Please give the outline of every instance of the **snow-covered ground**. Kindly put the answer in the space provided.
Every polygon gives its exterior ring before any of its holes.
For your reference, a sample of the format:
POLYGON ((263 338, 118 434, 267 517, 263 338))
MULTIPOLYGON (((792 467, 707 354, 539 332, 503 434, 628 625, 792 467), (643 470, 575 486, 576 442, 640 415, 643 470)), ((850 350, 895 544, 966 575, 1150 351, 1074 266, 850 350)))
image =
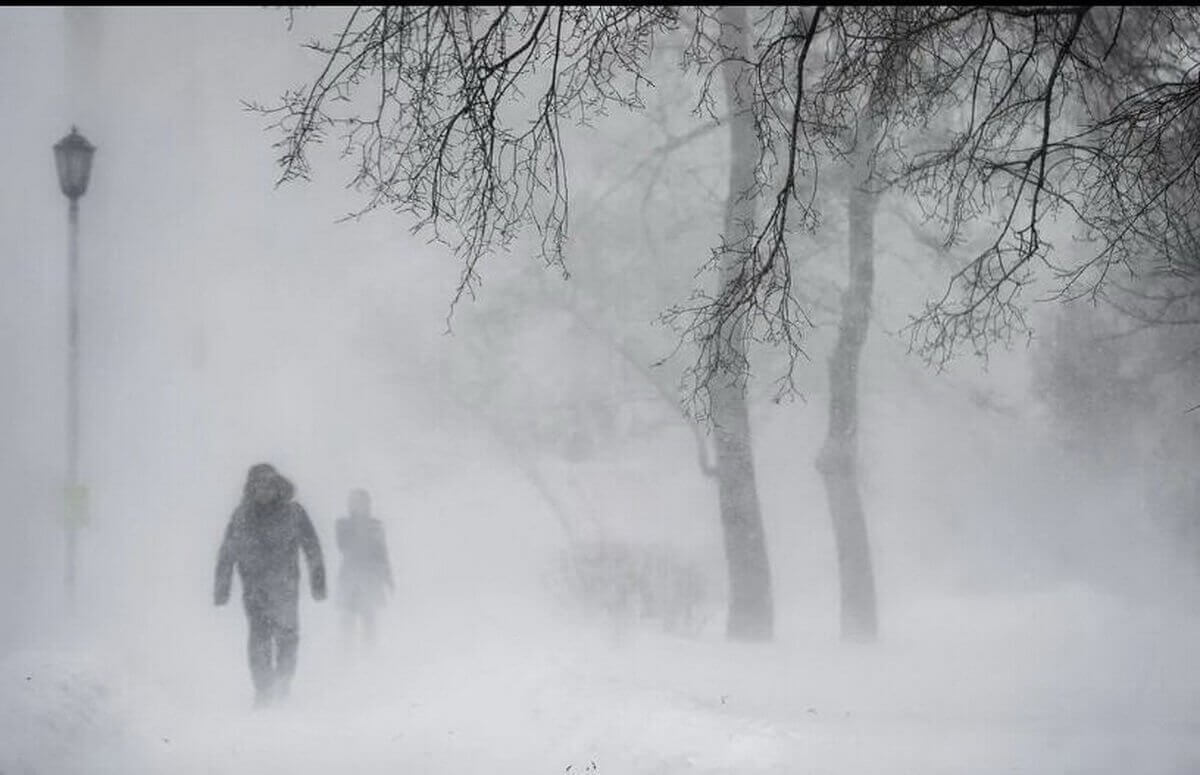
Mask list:
MULTIPOLYGON (((778 640, 768 644, 727 644, 716 620, 696 639, 673 638, 647 625, 616 629, 565 611, 544 570, 563 540, 529 488, 505 469, 472 464, 461 455, 452 475, 427 477, 403 491, 380 488, 401 592, 387 610, 374 652, 346 652, 332 604, 302 600, 300 666, 288 704, 255 712, 244 652, 246 629, 237 594, 228 608, 210 606, 212 562, 223 519, 219 497, 168 520, 177 490, 145 491, 113 513, 148 517, 106 521, 86 538, 86 585, 74 618, 50 609, 29 611, 0 652, 0 773, 6 775, 76 773, 429 773, 670 775, 676 773, 918 775, 973 773, 1182 775, 1200 772, 1200 614, 1179 594, 1116 593, 1070 581, 1067 572, 957 592, 936 567, 923 580, 901 559, 899 536, 925 529, 920 510, 892 508, 879 523, 882 641, 874 646, 841 646, 836 639, 833 575, 815 520, 775 519, 778 640)), ((975 568, 981 556, 1019 569, 1028 563, 995 540, 990 547, 955 546, 957 566, 975 568)), ((327 538, 336 500, 315 486, 300 493, 327 538)), ((784 516, 782 476, 764 476, 764 491, 784 516)), ((1164 589, 1173 589, 1165 563, 1159 572, 1139 566, 1164 589)), ((433 460, 450 457, 431 443, 416 445, 433 460)), ((695 519, 687 508, 672 516, 662 506, 655 518, 695 519)), ((39 565, 56 568, 53 541, 39 565)), ((609 491, 628 487, 612 470, 609 491)))
POLYGON ((347 654, 329 613, 308 606, 300 671, 288 705, 254 712, 241 648, 240 612, 225 612, 223 626, 189 633, 176 629, 148 638, 111 633, 77 649, 31 649, 9 654, 0 663, 0 773, 24 773, 733 773, 1192 773, 1200 771, 1200 685, 1195 666, 1200 634, 1164 613, 1134 612, 1080 589, 1067 588, 1021 599, 936 601, 912 606, 879 646, 842 648, 830 643, 783 641, 765 645, 731 645, 714 638, 683 640, 636 628, 619 637, 600 627, 564 628, 509 600, 477 600, 472 605, 393 608, 374 653, 347 654))

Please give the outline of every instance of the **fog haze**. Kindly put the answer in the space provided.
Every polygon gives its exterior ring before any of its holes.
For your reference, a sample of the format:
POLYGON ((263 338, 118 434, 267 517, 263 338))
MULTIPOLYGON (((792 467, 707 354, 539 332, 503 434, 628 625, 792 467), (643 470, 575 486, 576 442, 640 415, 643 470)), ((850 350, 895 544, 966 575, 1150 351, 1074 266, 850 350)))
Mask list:
MULTIPOLYGON (((824 438, 844 230, 805 242, 820 297, 793 399, 774 400, 782 353, 756 348, 749 401, 757 479, 772 570, 776 627, 769 643, 727 641, 725 556, 713 481, 703 475, 678 386, 688 353, 670 358, 678 337, 656 317, 702 282, 722 203, 695 192, 723 185, 723 133, 685 149, 663 186, 693 179, 696 204, 646 211, 638 177, 619 178, 648 141, 636 116, 616 114, 567 138, 579 165, 568 277, 531 257, 531 236, 481 266, 482 285, 452 307, 462 268, 448 250, 387 209, 344 220, 363 203, 334 141, 315 151, 313 181, 277 186, 277 133, 246 102, 270 103, 311 76, 321 61, 300 44, 339 23, 340 9, 286 12, 253 8, 9 8, 0 11, 1 170, 0 194, 0 492, 0 773, 131 772, 864 773, 1188 773, 1200 768, 1194 651, 1199 645, 1196 534, 1156 516, 1154 496, 1189 487, 1195 464, 1195 383, 1153 382, 1156 409, 1102 414, 1128 441, 1071 446, 1036 372, 1063 305, 1033 302, 1034 338, 935 370, 908 352, 901 328, 946 279, 899 217, 880 215, 874 317, 861 367, 859 454, 881 615, 878 644, 839 642, 838 565, 825 491, 813 464, 824 438), (250 466, 265 460, 290 479, 321 540, 332 585, 340 565, 334 530, 351 488, 367 488, 387 536, 398 591, 382 610, 374 650, 344 650, 334 594, 316 603, 301 580, 299 668, 286 705, 252 710, 241 599, 212 606, 213 563, 250 466), (80 532, 75 603, 65 593, 62 491, 65 454, 67 201, 58 189, 51 146, 75 126, 97 147, 89 190, 81 199, 81 466, 89 493, 89 522, 80 532), (686 632, 575 600, 562 568, 572 545, 605 543, 650 548, 699 579, 686 632), (652 230, 661 253, 631 246, 652 230), (821 271, 822 249, 839 256, 821 271)), ((699 119, 666 106, 680 133, 699 119)))

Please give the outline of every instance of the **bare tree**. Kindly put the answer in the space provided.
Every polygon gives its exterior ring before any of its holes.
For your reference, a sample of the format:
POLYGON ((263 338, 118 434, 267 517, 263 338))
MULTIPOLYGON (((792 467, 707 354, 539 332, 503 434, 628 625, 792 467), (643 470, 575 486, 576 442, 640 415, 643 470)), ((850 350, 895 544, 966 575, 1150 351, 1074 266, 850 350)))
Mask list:
MULTIPOLYGON (((1198 192, 1196 129, 1200 127, 1196 70, 1200 63, 1200 14, 1193 8, 1002 7, 972 6, 937 10, 910 23, 905 34, 914 44, 913 66, 887 117, 911 127, 927 127, 924 144, 914 143, 911 133, 896 133, 893 149, 902 160, 893 179, 945 227, 946 244, 955 243, 985 220, 991 221, 987 247, 954 271, 943 297, 931 301, 910 327, 913 346, 934 363, 942 366, 964 346, 983 355, 991 344, 1029 330, 1022 298, 1026 288, 1039 281, 1050 284, 1050 297, 1066 300, 1102 293, 1118 268, 1129 271, 1147 251, 1169 255, 1181 246, 1175 218, 1193 206, 1198 192), (1086 250, 1058 250, 1046 233, 1055 225, 1075 231, 1086 250)), ((858 39, 872 39, 880 24, 874 13, 847 11, 843 21, 858 39)))
MULTIPOLYGON (((787 393, 808 321, 794 282, 788 235, 819 226, 821 167, 849 160, 858 177, 851 208, 851 280, 834 368, 831 431, 821 460, 840 537, 854 535, 861 510, 854 481, 855 376, 870 294, 872 193, 861 182, 879 177, 917 201, 952 246, 988 225, 987 246, 953 271, 943 296, 930 302, 909 328, 912 346, 940 366, 965 347, 979 353, 1028 329, 1022 294, 1045 274, 1059 299, 1102 293, 1117 268, 1132 269, 1144 253, 1176 257, 1187 242, 1177 224, 1196 207, 1200 153, 1200 12, 1190 7, 1100 8, 1085 6, 938 6, 901 14, 888 7, 759 8, 646 6, 400 6, 353 8, 333 41, 310 43, 325 65, 309 84, 262 111, 277 121, 282 181, 309 175, 309 146, 337 133, 357 168, 353 183, 366 194, 365 209, 396 209, 450 247, 463 265, 455 301, 476 291, 479 261, 532 231, 541 260, 565 271, 570 199, 564 133, 567 122, 585 124, 613 108, 640 110, 649 85, 647 63, 653 50, 682 32, 681 62, 696 83, 698 108, 715 118, 716 80, 724 86, 725 122, 730 131, 730 175, 722 233, 709 264, 716 284, 667 312, 696 353, 687 392, 714 427, 721 507, 731 573, 730 635, 763 638, 772 632, 770 572, 756 491, 746 396, 749 342, 779 345, 790 358, 779 388, 787 393), (1055 223, 1074 228, 1094 248, 1081 259, 1056 250, 1046 233, 1055 223), (860 142, 849 153, 840 143, 857 126, 860 142)), ((847 553, 857 620, 851 629, 871 633, 864 554, 847 553)))
POLYGON ((847 196, 848 282, 841 299, 841 319, 829 369, 829 422, 827 436, 815 463, 826 487, 837 552, 841 598, 841 629, 844 640, 874 641, 878 631, 876 592, 868 531, 859 485, 858 468, 859 388, 858 371, 870 320, 874 282, 874 228, 880 193, 875 169, 884 117, 896 92, 895 85, 915 41, 900 34, 887 43, 858 120, 848 160, 852 173, 847 196))
POLYGON ((1195 76, 1190 69, 1167 66, 1182 48, 1191 48, 1186 60, 1195 63, 1196 43, 1182 43, 1181 32, 1196 29, 1193 14, 1156 10, 961 7, 896 14, 892 23, 876 9, 833 9, 827 33, 833 47, 817 90, 822 103, 817 115, 857 117, 857 141, 847 157, 857 179, 848 199, 850 280, 842 301, 842 323, 830 366, 831 394, 829 434, 818 461, 829 494, 841 574, 843 636, 855 639, 872 639, 877 626, 869 547, 856 476, 857 395, 856 372, 870 307, 872 236, 880 176, 888 176, 946 229, 943 247, 958 243, 988 217, 996 219, 985 248, 954 270, 945 293, 911 322, 911 343, 931 362, 942 366, 965 344, 978 353, 1026 328, 1021 293, 1038 278, 1036 267, 1047 267, 1058 299, 1113 295, 1113 267, 1145 272, 1147 252, 1163 259, 1155 271, 1172 290, 1154 300, 1158 321, 1177 324, 1194 291, 1181 277, 1184 256, 1196 255, 1186 216, 1196 197, 1195 158, 1180 151, 1179 129, 1163 122, 1183 119, 1184 132, 1196 129, 1191 92, 1181 82, 1195 76), (1056 252, 1043 233, 1059 214, 1075 222, 1097 249, 1075 263, 1056 252), (1147 42, 1156 31, 1173 42, 1155 51, 1147 42), (861 109, 851 100, 866 92, 861 109))
POLYGON ((440 6, 359 7, 349 10, 344 27, 332 42, 312 41, 306 46, 326 58, 324 67, 308 87, 287 92, 277 107, 250 106, 276 118, 283 137, 277 144, 282 182, 310 176, 309 147, 336 132, 357 169, 352 184, 369 198, 359 213, 384 206, 414 218, 414 231, 428 230, 462 261, 463 269, 455 300, 475 292, 478 262, 497 249, 506 248, 528 227, 540 234, 539 255, 546 263, 565 268, 562 249, 569 223, 567 170, 563 147, 563 121, 585 121, 614 107, 640 108, 646 81, 640 69, 655 36, 678 23, 672 7, 440 6))
MULTIPOLYGON (((326 58, 326 66, 309 87, 288 93, 278 107, 264 110, 279 120, 282 181, 309 175, 307 147, 337 130, 358 166, 354 184, 369 194, 365 209, 387 206, 410 215, 453 249, 464 265, 456 299, 475 292, 478 262, 493 250, 510 246, 524 227, 537 230, 542 260, 565 269, 563 246, 568 224, 568 188, 561 122, 566 119, 586 120, 612 107, 641 108, 645 61, 655 38, 678 28, 681 15, 672 7, 403 7, 355 8, 335 42, 309 44, 326 58)), ((747 638, 771 637, 773 624, 769 566, 755 481, 745 393, 746 367, 743 342, 751 330, 739 299, 754 298, 760 283, 786 265, 786 247, 780 243, 762 267, 741 258, 786 228, 777 216, 761 234, 753 234, 756 172, 763 158, 761 104, 752 75, 749 25, 743 10, 699 10, 686 56, 704 76, 701 101, 706 101, 712 76, 723 73, 728 100, 740 117, 731 120, 732 166, 718 294, 712 304, 700 307, 690 329, 701 341, 707 371, 699 375, 697 393, 712 394, 720 501, 730 569, 729 635, 747 638)))
POLYGON ((793 291, 787 234, 818 221, 816 173, 842 133, 856 123, 857 95, 869 90, 886 44, 902 40, 913 49, 912 63, 878 120, 891 128, 886 144, 898 160, 887 174, 944 226, 948 245, 990 219, 989 246, 954 271, 944 295, 929 304, 910 329, 913 346, 941 365, 965 345, 978 352, 1027 328, 1021 293, 1045 268, 1063 299, 1100 291, 1115 269, 1145 251, 1177 252, 1181 241, 1176 217, 1195 208, 1198 162, 1200 11, 1190 7, 946 6, 920 8, 899 25, 885 7, 759 8, 751 25, 754 44, 732 55, 722 39, 725 12, 713 7, 440 7, 355 7, 336 41, 310 44, 327 62, 308 87, 287 93, 279 106, 261 109, 278 120, 282 180, 308 176, 308 146, 338 131, 358 166, 354 181, 368 196, 365 209, 386 206, 409 214, 453 248, 464 264, 457 296, 474 291, 478 261, 532 227, 540 237, 539 256, 562 268, 569 202, 562 122, 586 122, 614 107, 640 109, 647 86, 645 64, 654 46, 682 29, 692 29, 681 60, 697 77, 700 106, 713 104, 712 81, 736 64, 758 138, 755 176, 741 196, 755 198, 769 181, 776 182, 760 227, 728 235, 714 253, 714 265, 737 265, 712 294, 678 306, 674 316, 699 345, 694 387, 703 398, 712 377, 733 365, 746 368, 739 341, 749 335, 798 353, 806 317, 793 291), (1096 247, 1080 261, 1054 251, 1045 230, 1063 215, 1096 247))
POLYGON ((680 60, 697 84, 697 106, 716 118, 714 81, 737 69, 738 100, 755 132, 753 175, 743 175, 738 199, 757 200, 773 170, 782 170, 780 190, 766 200, 772 206, 759 228, 728 235, 714 251, 712 266, 727 265, 717 293, 700 293, 670 315, 699 347, 692 392, 703 415, 710 378, 723 371, 747 368, 740 340, 747 336, 785 345, 795 355, 807 320, 793 291, 786 235, 796 226, 813 226, 812 205, 798 196, 816 192, 800 183, 807 171, 816 171, 810 135, 821 128, 805 116, 806 60, 821 13, 807 15, 794 8, 768 8, 747 23, 745 51, 729 50, 726 11, 710 7, 620 6, 556 7, 404 6, 353 8, 334 40, 307 43, 326 63, 307 86, 288 92, 276 106, 249 105, 275 121, 282 182, 310 176, 309 148, 335 135, 356 167, 352 183, 367 199, 356 215, 382 206, 412 216, 415 230, 427 231, 452 249, 464 267, 455 301, 477 289, 479 262, 495 250, 510 248, 527 229, 538 235, 537 254, 546 264, 567 270, 563 247, 569 225, 568 167, 564 147, 564 123, 587 123, 615 108, 641 110, 649 83, 646 65, 655 46, 688 29, 680 60))

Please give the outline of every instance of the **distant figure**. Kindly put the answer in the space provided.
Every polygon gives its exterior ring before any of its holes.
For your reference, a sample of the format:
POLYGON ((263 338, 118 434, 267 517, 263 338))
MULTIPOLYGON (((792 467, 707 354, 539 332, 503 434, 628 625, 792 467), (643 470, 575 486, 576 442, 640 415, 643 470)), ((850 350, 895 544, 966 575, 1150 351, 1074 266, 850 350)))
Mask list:
POLYGON ((231 517, 220 548, 215 577, 214 602, 219 606, 229 601, 233 567, 237 566, 242 587, 243 601, 249 625, 248 659, 256 694, 255 705, 259 707, 287 696, 296 665, 298 643, 299 555, 302 551, 307 562, 312 596, 319 601, 326 597, 325 569, 320 544, 313 526, 304 509, 293 500, 294 486, 269 464, 254 465, 248 472, 242 500, 231 517))
POLYGON ((377 610, 385 601, 385 592, 394 592, 394 582, 382 523, 371 515, 371 500, 366 490, 356 489, 349 494, 349 516, 338 520, 336 524, 337 545, 343 557, 338 579, 338 601, 342 610, 343 632, 348 645, 352 643, 359 628, 366 645, 372 644, 375 636, 375 619, 377 610))

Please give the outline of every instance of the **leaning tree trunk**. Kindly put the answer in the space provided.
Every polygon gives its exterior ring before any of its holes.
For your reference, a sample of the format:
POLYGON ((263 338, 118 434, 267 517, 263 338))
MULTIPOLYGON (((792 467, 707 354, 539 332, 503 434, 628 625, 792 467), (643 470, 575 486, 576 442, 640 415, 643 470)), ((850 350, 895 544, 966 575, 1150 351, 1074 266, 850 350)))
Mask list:
MULTIPOLYGON (((849 273, 848 284, 842 296, 841 316, 836 343, 830 361, 830 404, 828 433, 817 460, 817 468, 825 483, 835 538, 841 595, 841 634, 844 641, 874 642, 878 635, 876 588, 866 519, 860 493, 858 470, 859 386, 859 365, 869 323, 874 277, 874 225, 879 195, 872 190, 873 162, 879 130, 878 110, 886 92, 892 66, 884 66, 870 93, 864 114, 859 123, 847 204, 849 273)), ((894 66, 902 52, 894 50, 883 61, 894 66)))
MULTIPOLYGON (((746 336, 744 325, 735 321, 727 331, 734 358, 722 358, 709 383, 714 426, 716 474, 729 580, 728 638, 746 640, 767 640, 773 636, 774 614, 770 567, 757 492, 747 400, 747 370, 743 367, 746 336)), ((752 117, 748 78, 742 63, 750 61, 748 23, 744 7, 726 6, 720 12, 722 50, 737 53, 721 65, 730 114, 730 177, 724 217, 724 240, 728 246, 746 245, 753 235, 755 171, 759 156, 759 140, 752 117)), ((739 250, 726 249, 720 264, 721 291, 735 281, 742 258, 739 250)))

